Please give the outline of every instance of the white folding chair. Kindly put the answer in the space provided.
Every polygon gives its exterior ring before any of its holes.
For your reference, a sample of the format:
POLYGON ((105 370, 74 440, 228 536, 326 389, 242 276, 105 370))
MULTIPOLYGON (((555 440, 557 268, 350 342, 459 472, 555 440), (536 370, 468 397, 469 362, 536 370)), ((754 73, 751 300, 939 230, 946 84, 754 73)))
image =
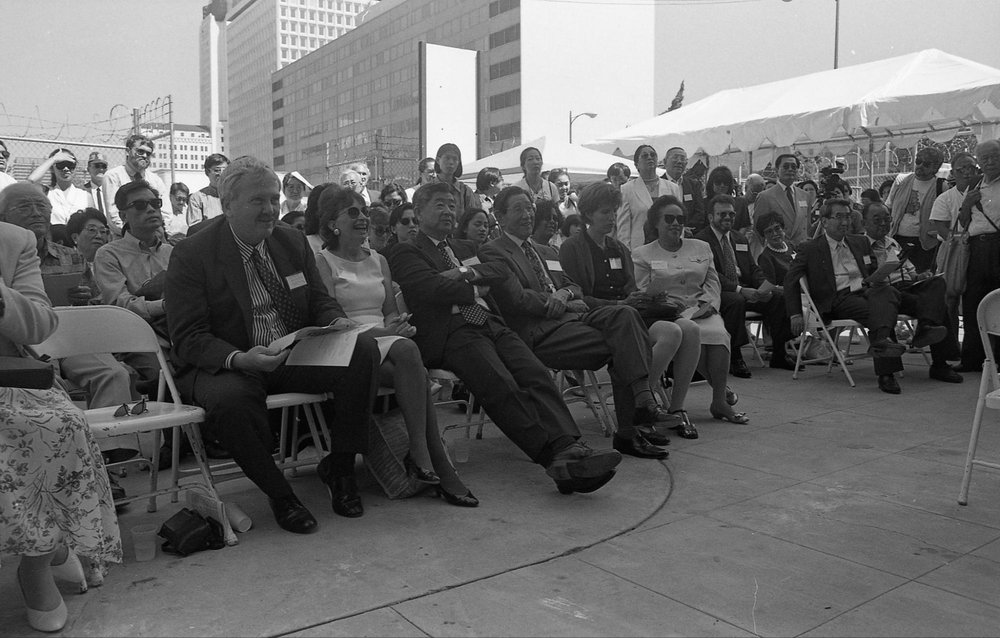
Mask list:
POLYGON ((763 321, 764 317, 761 313, 753 311, 746 311, 745 316, 745 322, 750 344, 757 359, 761 367, 765 367, 765 363, 760 350, 760 345, 762 345, 762 339, 763 321))
POLYGON ((1000 470, 1000 462, 977 458, 976 454, 985 408, 1000 410, 1000 383, 990 335, 1000 337, 1000 290, 995 290, 986 295, 977 308, 977 317, 979 324, 979 336, 982 341, 985 354, 978 397, 972 425, 970 440, 958 502, 961 506, 967 505, 973 467, 978 466, 1000 470))
MULTIPOLYGON (((830 349, 852 388, 856 387, 855 382, 848 369, 848 362, 861 358, 869 357, 868 353, 856 354, 850 354, 850 338, 846 353, 841 351, 838 346, 838 337, 843 330, 848 329, 852 337, 856 330, 865 335, 863 326, 856 321, 848 319, 833 320, 825 324, 810 294, 806 277, 802 276, 800 280, 801 288, 801 298, 804 327, 803 337, 800 341, 797 353, 795 369, 792 376, 793 380, 798 379, 799 365, 818 362, 826 362, 826 359, 803 359, 806 341, 805 333, 809 333, 822 340, 830 349)), ((833 360, 831 357, 827 370, 828 374, 832 370, 833 360)))
POLYGON ((579 385, 571 384, 567 376, 567 371, 561 370, 553 370, 556 384, 564 401, 568 405, 578 402, 585 403, 600 424, 605 437, 610 437, 616 430, 616 422, 607 407, 607 400, 611 393, 608 389, 602 390, 594 370, 580 370, 572 371, 572 376, 578 381, 579 385), (584 396, 577 395, 572 392, 578 388, 584 396))
POLYGON ((162 352, 155 333, 146 321, 131 311, 114 306, 55 307, 59 322, 57 330, 48 339, 32 348, 36 354, 54 359, 77 355, 120 352, 155 353, 160 369, 156 401, 146 401, 146 411, 137 415, 113 416, 120 406, 89 409, 83 411, 92 432, 97 436, 150 432, 154 433, 153 457, 140 459, 150 466, 150 492, 117 500, 116 505, 149 498, 147 512, 156 512, 158 496, 176 493, 184 489, 194 489, 204 492, 217 508, 218 521, 223 525, 226 543, 234 546, 238 541, 225 514, 224 506, 213 484, 198 426, 206 418, 202 408, 182 403, 169 366, 162 352), (203 481, 180 486, 173 482, 168 488, 158 489, 157 480, 161 432, 176 427, 182 428, 188 436, 203 481), (169 389, 169 402, 166 395, 169 389))

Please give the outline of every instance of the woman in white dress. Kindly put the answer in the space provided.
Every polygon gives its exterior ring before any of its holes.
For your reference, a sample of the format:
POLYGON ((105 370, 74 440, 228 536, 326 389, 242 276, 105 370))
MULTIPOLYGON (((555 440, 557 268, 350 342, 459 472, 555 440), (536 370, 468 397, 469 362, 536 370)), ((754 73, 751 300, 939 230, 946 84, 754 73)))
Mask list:
POLYGON ((418 481, 435 485, 438 494, 451 504, 466 507, 478 507, 478 501, 461 481, 445 452, 437 425, 436 410, 430 392, 429 381, 417 346, 410 338, 416 331, 408 322, 409 315, 399 313, 393 292, 391 276, 386 258, 364 247, 370 224, 363 198, 355 191, 331 189, 320 198, 320 232, 325 246, 317 255, 317 267, 328 292, 338 301, 349 318, 358 323, 378 323, 369 333, 377 339, 382 357, 381 384, 393 387, 409 434, 409 453, 404 461, 408 473, 418 481))
MULTIPOLYGON (((710 411, 714 418, 735 423, 746 423, 750 420, 745 413, 736 413, 727 400, 726 383, 728 377, 730 337, 718 312, 721 296, 721 284, 714 266, 714 259, 708 242, 683 237, 685 212, 682 202, 671 194, 656 198, 647 213, 647 228, 657 240, 633 250, 632 255, 635 268, 636 284, 639 290, 651 294, 666 292, 669 300, 682 304, 691 315, 682 314, 697 322, 701 334, 702 354, 698 369, 712 387, 713 393, 710 411)), ((687 420, 687 412, 680 411, 682 419, 687 420)))

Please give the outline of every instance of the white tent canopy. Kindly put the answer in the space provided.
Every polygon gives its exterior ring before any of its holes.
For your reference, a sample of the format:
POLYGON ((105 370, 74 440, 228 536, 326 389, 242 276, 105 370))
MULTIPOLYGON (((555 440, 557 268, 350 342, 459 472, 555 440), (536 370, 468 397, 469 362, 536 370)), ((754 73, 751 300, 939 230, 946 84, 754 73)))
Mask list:
POLYGON ((463 165, 463 181, 474 180, 481 168, 492 167, 498 168, 503 175, 515 175, 519 180, 522 173, 520 166, 520 154, 527 147, 537 147, 543 155, 544 169, 559 168, 566 168, 574 181, 587 181, 605 178, 608 167, 617 162, 623 162, 622 158, 576 145, 541 137, 523 144, 463 165))
POLYGON ((1000 114, 1000 70, 933 49, 911 54, 749 87, 721 91, 699 101, 584 144, 598 151, 632 153, 639 144, 649 143, 661 151, 677 145, 692 153, 701 150, 713 156, 736 151, 754 151, 761 148, 821 144, 832 150, 849 148, 874 139, 890 140, 895 146, 909 146, 923 135, 940 142, 949 140, 960 129, 968 127, 981 137, 996 137, 1000 114))

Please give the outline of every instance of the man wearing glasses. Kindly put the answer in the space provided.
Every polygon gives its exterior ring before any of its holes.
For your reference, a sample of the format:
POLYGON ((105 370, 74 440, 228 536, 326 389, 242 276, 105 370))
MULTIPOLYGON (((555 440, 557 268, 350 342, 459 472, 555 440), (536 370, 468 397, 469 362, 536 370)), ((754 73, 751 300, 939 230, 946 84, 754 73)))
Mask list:
POLYGON ((123 184, 130 182, 143 180, 161 196, 166 196, 169 191, 167 185, 152 171, 148 170, 154 154, 154 144, 147 136, 140 134, 133 134, 126 139, 126 155, 125 164, 117 166, 108 170, 104 177, 105 183, 104 193, 105 201, 105 210, 114 233, 118 236, 122 236, 123 219, 115 202, 116 194, 123 184))
POLYGON ((924 147, 918 151, 914 164, 914 172, 901 174, 896 177, 885 203, 892 215, 889 235, 899 243, 905 252, 905 256, 919 272, 929 271, 933 267, 939 241, 933 227, 930 217, 934 202, 946 187, 946 179, 935 177, 944 160, 941 150, 933 147, 924 147))
POLYGON ((754 218, 773 212, 781 213, 785 223, 786 238, 795 246, 809 239, 809 212, 812 208, 814 197, 802 189, 794 186, 800 167, 799 160, 794 154, 780 154, 775 163, 777 173, 778 183, 764 191, 757 197, 753 214, 754 218))
POLYGON ((187 214, 187 223, 189 227, 199 222, 219 216, 223 213, 218 191, 218 185, 219 179, 229 164, 228 158, 222 154, 215 153, 208 156, 204 162, 204 171, 210 183, 190 196, 187 214))
POLYGON ((83 188, 89 194, 89 203, 90 207, 95 208, 104 214, 106 210, 106 206, 104 193, 106 189, 105 182, 105 175, 108 169, 108 162, 106 156, 102 153, 98 151, 94 151, 89 154, 87 168, 90 179, 85 183, 83 188))
MULTIPOLYGON (((850 200, 833 198, 825 201, 821 209, 822 234, 798 247, 798 251, 790 266, 784 282, 786 307, 793 337, 801 334, 804 328, 800 278, 806 276, 812 299, 824 320, 849 319, 860 322, 867 330, 879 389, 886 393, 899 394, 901 390, 893 373, 903 370, 901 356, 906 347, 889 341, 897 322, 900 294, 887 280, 869 281, 869 276, 876 272, 878 261, 867 237, 847 234, 853 217, 850 200)), ((914 339, 914 346, 930 345, 943 339, 948 331, 942 325, 925 330, 920 344, 914 339)))
POLYGON ((6 173, 7 167, 7 163, 11 154, 2 140, 0 140, 0 191, 12 184, 16 183, 15 179, 6 173))

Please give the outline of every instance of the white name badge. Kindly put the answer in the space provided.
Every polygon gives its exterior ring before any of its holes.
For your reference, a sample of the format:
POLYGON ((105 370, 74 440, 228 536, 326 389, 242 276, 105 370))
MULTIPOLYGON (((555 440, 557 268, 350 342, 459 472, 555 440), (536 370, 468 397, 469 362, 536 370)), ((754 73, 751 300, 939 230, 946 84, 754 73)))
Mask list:
POLYGON ((693 201, 693 199, 692 194, 688 193, 689 194, 684 194, 683 199, 685 201, 693 201))
POLYGON ((467 267, 481 264, 481 262, 477 256, 473 256, 461 261, 462 265, 467 267))
POLYGON ((650 263, 650 267, 652 271, 660 271, 667 270, 669 266, 669 262, 660 260, 655 260, 650 263))
POLYGON ((805 207, 808 205, 807 204, 806 200, 804 200, 800 199, 799 201, 798 199, 798 206, 801 207, 805 207))
POLYGON ((871 260, 870 256, 864 254, 863 259, 863 263, 866 265, 871 265, 871 260))
POLYGON ((298 272, 293 274, 286 277, 286 281, 290 290, 293 290, 306 285, 306 280, 302 272, 298 272))
POLYGON ((735 250, 739 252, 747 252, 748 250, 748 244, 736 243, 735 246, 735 250))
POLYGON ((622 265, 622 258, 610 258, 609 260, 610 268, 613 270, 621 270, 623 266, 622 265))
POLYGON ((348 270, 341 270, 338 274, 339 278, 349 282, 358 282, 358 277, 356 273, 352 271, 348 270))
POLYGON ((561 263, 557 260, 545 260, 545 264, 549 271, 556 272, 564 272, 561 263))

